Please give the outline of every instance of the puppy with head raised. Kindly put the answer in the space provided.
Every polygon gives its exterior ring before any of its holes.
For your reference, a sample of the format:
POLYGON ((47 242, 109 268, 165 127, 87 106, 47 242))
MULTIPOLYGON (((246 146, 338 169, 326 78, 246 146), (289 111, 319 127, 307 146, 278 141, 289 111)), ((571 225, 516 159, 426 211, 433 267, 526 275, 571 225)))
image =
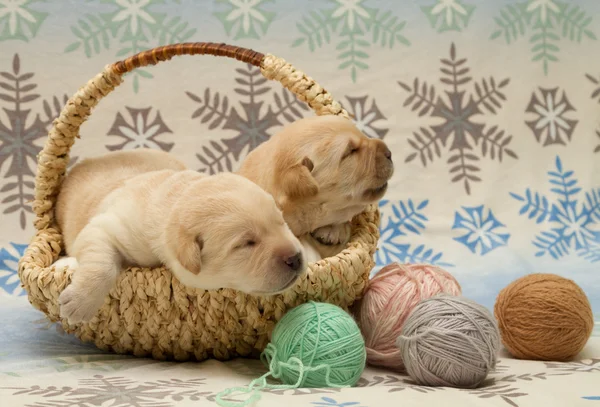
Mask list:
POLYGON ((151 267, 165 264, 184 285, 204 289, 231 288, 254 294, 272 294, 280 292, 291 286, 306 268, 305 254, 300 243, 288 227, 272 196, 250 181, 238 175, 228 173, 206 176, 190 170, 166 153, 148 150, 135 151, 111 153, 103 157, 84 160, 67 175, 57 199, 56 217, 63 234, 67 256, 77 258, 55 263, 56 267, 70 265, 75 268, 71 284, 61 293, 59 300, 61 316, 73 323, 89 321, 99 309, 123 266, 132 265, 151 267))
POLYGON ((383 197, 394 169, 390 151, 383 141, 366 137, 349 119, 335 116, 317 116, 299 120, 288 126, 251 152, 243 162, 239 174, 255 182, 272 195, 283 212, 284 217, 294 234, 315 243, 322 258, 335 254, 349 241, 351 231, 349 220, 383 197))

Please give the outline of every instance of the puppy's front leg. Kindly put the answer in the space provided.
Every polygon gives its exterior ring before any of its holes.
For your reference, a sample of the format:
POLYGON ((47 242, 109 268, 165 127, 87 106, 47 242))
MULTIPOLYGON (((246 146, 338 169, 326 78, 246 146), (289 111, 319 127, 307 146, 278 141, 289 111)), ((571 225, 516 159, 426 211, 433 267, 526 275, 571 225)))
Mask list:
POLYGON ((347 223, 328 225, 317 229, 310 234, 313 241, 312 243, 315 248, 323 258, 334 256, 342 251, 350 240, 352 231, 350 222, 345 222, 347 223))
POLYGON ((352 231, 350 222, 347 222, 339 224, 334 224, 321 227, 313 231, 311 234, 318 242, 324 245, 330 245, 332 246, 343 245, 349 242, 351 235, 352 231))
POLYGON ((93 318, 103 303, 105 298, 115 283, 122 264, 122 258, 114 244, 110 229, 112 219, 107 219, 108 215, 99 215, 93 219, 80 233, 74 243, 72 254, 76 257, 78 264, 77 268, 74 272, 70 285, 66 287, 59 297, 60 316, 67 319, 70 324, 87 322, 93 318))

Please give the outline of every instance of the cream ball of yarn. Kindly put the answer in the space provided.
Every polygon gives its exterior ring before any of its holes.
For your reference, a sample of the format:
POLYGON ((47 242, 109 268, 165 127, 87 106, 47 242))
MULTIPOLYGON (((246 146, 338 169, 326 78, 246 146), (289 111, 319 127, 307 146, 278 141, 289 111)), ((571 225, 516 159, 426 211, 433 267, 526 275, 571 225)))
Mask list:
POLYGON ((463 297, 443 295, 424 300, 417 305, 405 323, 401 334, 396 343, 402 354, 408 373, 418 384, 432 386, 446 386, 462 388, 473 388, 478 386, 495 366, 500 346, 500 334, 495 320, 491 312, 483 306, 463 297))

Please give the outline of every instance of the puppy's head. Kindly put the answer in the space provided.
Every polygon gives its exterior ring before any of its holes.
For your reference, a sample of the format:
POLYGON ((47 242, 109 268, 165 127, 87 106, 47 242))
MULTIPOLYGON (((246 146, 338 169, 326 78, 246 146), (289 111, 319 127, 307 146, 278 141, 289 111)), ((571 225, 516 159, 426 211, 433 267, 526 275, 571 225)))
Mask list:
POLYGON ((335 116, 318 116, 300 120, 288 126, 249 154, 242 166, 240 173, 262 186, 274 196, 290 227, 296 235, 301 235, 322 226, 345 222, 363 210, 369 204, 377 202, 385 193, 394 169, 390 151, 382 140, 369 138, 359 131, 350 120, 335 116))
POLYGON ((182 192, 168 219, 166 232, 168 265, 183 284, 193 287, 208 289, 231 288, 254 294, 273 294, 289 288, 306 269, 305 254, 301 244, 284 221, 282 213, 271 196, 251 181, 235 174, 219 174, 196 181, 182 192))

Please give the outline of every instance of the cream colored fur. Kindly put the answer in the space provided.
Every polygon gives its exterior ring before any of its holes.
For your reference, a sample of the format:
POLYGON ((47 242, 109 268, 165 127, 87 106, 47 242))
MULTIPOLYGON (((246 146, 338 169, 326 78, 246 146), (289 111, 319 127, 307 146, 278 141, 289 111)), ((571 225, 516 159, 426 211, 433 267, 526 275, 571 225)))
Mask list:
POLYGON ((367 205, 377 202, 386 192, 388 180, 392 177, 394 169, 390 151, 383 141, 366 137, 350 120, 335 116, 317 116, 299 120, 289 125, 252 151, 243 162, 239 173, 256 183, 272 195, 283 212, 284 218, 296 236, 300 237, 304 245, 313 247, 312 253, 319 256, 311 256, 311 260, 334 255, 346 246, 351 236, 350 220, 365 209, 367 205))
POLYGON ((303 247, 286 224, 272 196, 248 180, 238 175, 227 173, 209 176, 190 170, 167 153, 149 150, 136 150, 127 152, 118 152, 82 161, 66 177, 57 200, 56 213, 58 224, 63 233, 67 257, 58 261, 54 266, 75 268, 71 284, 61 293, 59 300, 61 316, 73 323, 89 321, 95 314, 114 285, 121 269, 129 264, 150 267, 165 264, 184 285, 205 289, 231 288, 254 294, 269 294, 279 292, 290 286, 306 269, 306 261, 303 247))

